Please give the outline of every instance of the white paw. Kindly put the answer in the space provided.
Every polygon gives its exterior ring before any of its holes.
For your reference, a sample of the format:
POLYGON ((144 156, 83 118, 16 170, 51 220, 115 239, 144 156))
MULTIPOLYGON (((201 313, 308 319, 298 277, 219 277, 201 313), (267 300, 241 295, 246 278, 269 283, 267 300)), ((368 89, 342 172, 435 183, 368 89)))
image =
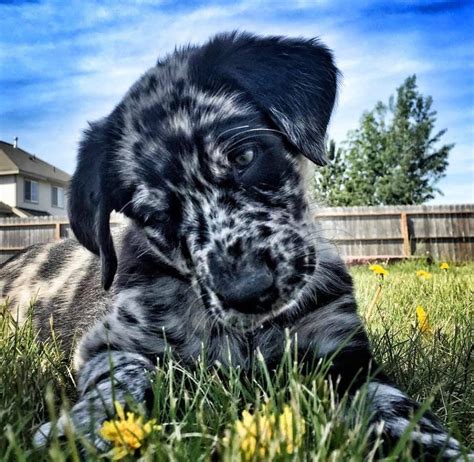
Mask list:
POLYGON ((80 437, 85 439, 99 450, 104 450, 108 448, 108 444, 99 436, 98 432, 101 422, 106 419, 105 414, 102 419, 96 419, 92 425, 89 419, 85 422, 83 413, 74 414, 74 408, 72 414, 64 414, 55 422, 47 422, 41 425, 35 433, 33 437, 33 443, 34 447, 39 448, 45 447, 51 442, 52 438, 61 438, 66 436, 66 434, 73 433, 80 437), (82 429, 80 423, 82 423, 82 429))
POLYGON ((36 448, 40 448, 46 446, 52 435, 53 427, 51 421, 46 423, 42 424, 39 428, 35 433, 33 439, 33 444, 36 448))

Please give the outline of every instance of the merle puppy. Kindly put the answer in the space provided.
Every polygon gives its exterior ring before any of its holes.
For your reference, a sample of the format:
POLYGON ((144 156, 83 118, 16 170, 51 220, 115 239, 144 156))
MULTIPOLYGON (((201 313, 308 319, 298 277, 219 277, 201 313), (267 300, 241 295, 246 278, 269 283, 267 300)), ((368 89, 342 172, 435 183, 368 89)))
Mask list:
MULTIPOLYGON (((323 165, 325 131, 335 102, 338 72, 330 51, 317 40, 291 39, 234 33, 217 36, 204 45, 180 50, 160 61, 137 81, 110 115, 89 127, 84 137, 70 191, 70 223, 79 243, 69 240, 33 248, 5 265, 1 271, 7 293, 23 318, 27 301, 38 293, 34 320, 43 338, 49 336, 49 319, 52 314, 56 331, 67 347, 78 332, 81 337, 74 354, 79 399, 70 412, 74 426, 98 446, 105 444, 95 431, 112 409, 112 386, 109 369, 113 363, 114 398, 122 401, 127 393, 141 402, 150 386, 148 375, 168 344, 179 361, 191 367, 205 347, 208 363, 218 362, 250 369, 252 352, 258 348, 270 366, 280 362, 287 332, 300 353, 301 360, 311 364, 323 357, 334 356, 329 374, 340 381, 338 390, 353 393, 371 376, 368 387, 374 421, 383 421, 386 440, 398 440, 419 406, 394 385, 374 366, 367 337, 356 310, 351 279, 342 261, 323 240, 310 214, 304 176, 310 170, 307 161, 323 165), (112 237, 109 220, 113 210, 122 212, 131 220, 127 230, 112 237)), ((448 435, 435 417, 427 412, 409 437, 427 455, 455 458, 461 453, 459 443, 448 435)), ((45 423, 35 436, 36 445, 46 444, 52 425, 45 423)), ((59 419, 57 432, 64 432, 65 415, 59 419)))

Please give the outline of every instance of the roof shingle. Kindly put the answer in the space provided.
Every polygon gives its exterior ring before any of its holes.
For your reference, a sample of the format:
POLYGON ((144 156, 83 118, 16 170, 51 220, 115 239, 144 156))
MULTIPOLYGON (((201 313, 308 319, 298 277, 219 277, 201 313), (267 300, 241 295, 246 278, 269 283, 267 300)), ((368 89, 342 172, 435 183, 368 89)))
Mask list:
POLYGON ((69 174, 56 167, 21 149, 3 141, 0 141, 0 175, 13 174, 22 174, 55 183, 63 184, 68 183, 71 177, 69 174))

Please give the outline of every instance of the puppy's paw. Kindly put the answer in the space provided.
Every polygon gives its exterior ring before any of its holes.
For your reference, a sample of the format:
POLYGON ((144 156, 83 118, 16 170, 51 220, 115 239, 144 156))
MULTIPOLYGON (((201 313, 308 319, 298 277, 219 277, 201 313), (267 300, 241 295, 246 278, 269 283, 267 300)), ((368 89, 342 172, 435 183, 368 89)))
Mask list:
POLYGON ((73 435, 79 439, 84 444, 93 446, 99 450, 103 450, 108 447, 107 443, 100 437, 98 432, 100 427, 107 417, 104 413, 93 412, 89 413, 86 411, 84 403, 78 403, 73 407, 69 413, 63 413, 56 422, 47 422, 41 425, 35 433, 33 439, 33 445, 37 448, 41 448, 46 446, 54 439, 65 440, 67 435, 73 435))
POLYGON ((50 439, 52 435, 52 430, 53 426, 51 422, 43 423, 35 433, 33 439, 33 443, 34 447, 39 448, 45 447, 50 439))
POLYGON ((52 438, 64 439, 66 436, 66 430, 69 430, 71 433, 74 432, 73 425, 70 419, 66 415, 62 415, 56 422, 47 422, 41 425, 35 433, 33 439, 33 445, 37 448, 46 447, 52 438))

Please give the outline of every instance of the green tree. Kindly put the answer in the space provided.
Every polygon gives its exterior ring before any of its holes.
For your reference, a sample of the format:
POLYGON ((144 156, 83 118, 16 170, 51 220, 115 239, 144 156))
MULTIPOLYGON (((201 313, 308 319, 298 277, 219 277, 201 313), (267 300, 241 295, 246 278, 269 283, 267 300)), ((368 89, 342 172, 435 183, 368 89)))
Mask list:
POLYGON ((333 140, 329 143, 327 154, 329 164, 316 172, 314 184, 314 194, 316 199, 323 204, 335 206, 419 204, 433 198, 436 193, 442 193, 436 187, 436 183, 444 176, 448 163, 448 155, 454 144, 438 145, 446 129, 433 134, 436 121, 436 111, 432 109, 433 101, 431 96, 424 96, 418 91, 415 74, 407 78, 397 90, 396 97, 391 96, 387 105, 379 101, 372 111, 366 112, 362 115, 359 128, 349 133, 346 141, 337 149, 333 140))

